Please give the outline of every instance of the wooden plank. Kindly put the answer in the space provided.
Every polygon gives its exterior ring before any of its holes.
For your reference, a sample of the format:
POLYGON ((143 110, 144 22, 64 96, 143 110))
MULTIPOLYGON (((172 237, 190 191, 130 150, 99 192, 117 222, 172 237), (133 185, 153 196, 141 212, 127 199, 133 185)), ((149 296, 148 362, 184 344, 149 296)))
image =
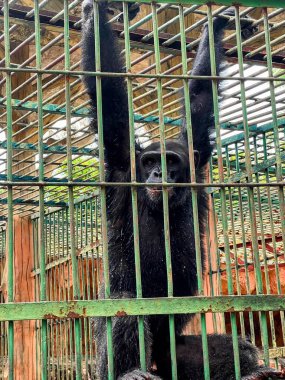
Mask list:
MULTIPOLYGON (((17 215, 14 219, 14 302, 28 302, 35 301, 34 296, 35 292, 34 285, 34 278, 30 275, 34 265, 33 260, 32 222, 30 218, 22 218, 17 215)), ((23 379, 36 380, 36 323, 33 319, 29 321, 18 321, 14 323, 14 379, 17 380, 23 379)))

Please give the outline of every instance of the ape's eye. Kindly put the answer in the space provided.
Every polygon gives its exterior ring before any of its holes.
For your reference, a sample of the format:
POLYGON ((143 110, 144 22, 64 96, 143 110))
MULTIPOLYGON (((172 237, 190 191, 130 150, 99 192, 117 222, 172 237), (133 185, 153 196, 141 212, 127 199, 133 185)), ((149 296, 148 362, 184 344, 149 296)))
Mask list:
POLYGON ((174 165, 178 163, 179 162, 177 158, 177 157, 171 155, 167 157, 167 165, 174 165))
POLYGON ((143 163, 145 167, 146 166, 153 166, 155 162, 153 158, 146 158, 143 163))

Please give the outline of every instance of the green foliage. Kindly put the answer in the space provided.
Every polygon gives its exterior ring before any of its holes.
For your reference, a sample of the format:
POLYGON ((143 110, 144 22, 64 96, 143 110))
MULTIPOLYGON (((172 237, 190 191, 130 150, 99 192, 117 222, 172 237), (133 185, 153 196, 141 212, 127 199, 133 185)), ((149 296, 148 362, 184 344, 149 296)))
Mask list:
MULTIPOLYGON (((99 175, 99 162, 96 157, 90 158, 83 157, 78 157, 72 160, 72 177, 74 181, 94 181, 98 179, 99 175)), ((57 187, 49 187, 45 194, 45 201, 63 202, 68 203, 68 188, 65 186, 59 186, 57 187)), ((68 164, 66 159, 58 169, 54 170, 53 177, 64 180, 68 178, 68 164)), ((86 186, 82 187, 74 187, 74 199, 75 199, 83 195, 82 192, 84 188, 84 194, 92 191, 94 188, 86 186)))

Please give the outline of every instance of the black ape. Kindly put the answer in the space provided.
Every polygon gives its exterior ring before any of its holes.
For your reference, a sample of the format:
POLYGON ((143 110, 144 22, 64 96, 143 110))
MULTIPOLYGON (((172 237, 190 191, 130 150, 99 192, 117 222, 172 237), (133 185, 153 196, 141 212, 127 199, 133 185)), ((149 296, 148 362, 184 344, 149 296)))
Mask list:
MULTIPOLYGON (((156 188, 151 187, 139 188, 138 195, 140 249, 143 297, 167 297, 167 278, 165 258, 163 211, 162 206, 160 148, 159 143, 153 143, 146 150, 137 145, 136 154, 137 181, 158 183, 156 188)), ((108 239, 111 298, 130 298, 136 296, 134 250, 131 197, 129 188, 119 186, 108 190, 107 203, 108 223, 108 239)), ((102 77, 102 97, 105 155, 107 169, 107 180, 113 182, 130 182, 130 163, 128 106, 124 78, 102 77)), ((169 199, 170 234, 173 274, 174 296, 191 296, 196 294, 197 288, 195 248, 191 191, 188 187, 183 188, 173 187, 168 191, 169 199)), ((202 182, 205 166, 213 150, 209 135, 213 124, 212 86, 210 80, 191 80, 189 84, 193 133, 194 150, 197 154, 196 167, 197 180, 202 182)), ((136 317, 113 318, 113 334, 115 379, 120 377, 125 380, 149 378, 156 379, 151 373, 144 374, 139 370, 140 366, 138 343, 138 326, 136 317)), ((158 375, 171 366, 164 362, 169 349, 168 316, 145 317, 145 336, 147 367, 150 372, 152 364, 156 363, 158 375)), ((188 150, 185 125, 183 125, 179 139, 166 142, 167 168, 167 178, 169 183, 182 182, 189 182, 189 171, 188 150)), ((101 71, 106 72, 123 72, 116 41, 106 15, 107 11, 104 3, 99 4, 99 14, 101 45, 101 71)), ((82 40, 83 56, 82 63, 84 71, 95 71, 93 0, 85 0, 83 4, 83 36, 82 40)), ((97 346, 98 377, 102 380, 107 379, 106 318, 98 318, 95 323, 95 331, 97 346)), ((193 75, 210 75, 208 30, 206 25, 200 44, 192 72, 193 75)), ((222 35, 228 20, 217 17, 214 21, 214 28, 217 72, 219 73, 222 54, 222 35)), ((203 236, 207 204, 206 193, 202 190, 198 193, 200 231, 203 236)), ((86 76, 84 80, 93 105, 96 106, 96 77, 86 76)), ((178 337, 190 319, 190 315, 176 315, 175 320, 175 330, 178 337)), ((204 255, 203 243, 201 244, 202 262, 204 255)), ((92 124, 96 130, 96 121, 92 124)))
MULTIPOLYGON (((182 380, 200 380, 204 379, 203 366, 203 356, 201 336, 181 336, 177 338, 177 347, 176 349, 178 378, 182 380)), ((211 380, 235 380, 234 355, 233 350, 232 337, 228 335, 208 335, 208 343, 210 370, 210 376, 211 380)), ((261 380, 270 378, 273 379, 285 379, 285 371, 283 368, 281 371, 265 367, 259 365, 258 356, 258 349, 248 341, 239 338, 240 371, 241 371, 242 380, 261 380)), ((171 380, 171 376, 162 368, 161 377, 165 380, 171 380)), ((166 358, 166 366, 170 358, 168 354, 166 358)))

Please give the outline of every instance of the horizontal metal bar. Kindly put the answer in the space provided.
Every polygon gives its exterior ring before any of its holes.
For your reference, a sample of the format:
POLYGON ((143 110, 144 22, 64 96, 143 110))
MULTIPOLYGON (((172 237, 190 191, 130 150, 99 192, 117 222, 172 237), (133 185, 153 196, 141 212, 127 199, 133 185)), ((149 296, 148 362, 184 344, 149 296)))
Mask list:
MULTIPOLYGON (((252 166, 252 174, 254 174, 262 172, 276 165, 276 156, 275 156, 271 158, 252 166)), ((231 176, 228 181, 231 182, 237 182, 242 180, 243 179, 247 178, 248 174, 244 171, 244 172, 241 170, 246 170, 245 169, 245 165, 240 165, 240 169, 241 171, 237 173, 231 176)), ((282 163, 285 159, 285 153, 283 153, 282 155, 281 153, 281 157, 282 163)), ((216 161, 217 163, 217 158, 212 161, 216 161)))
MULTIPOLYGON (((236 5, 252 7, 282 7, 282 0, 241 0, 237 1, 229 0, 216 0, 211 2, 212 5, 237 6, 236 5)), ((21 19, 26 20, 27 13, 33 8, 17 5, 17 7, 12 5, 10 11, 10 16, 21 19)), ((41 23, 46 23, 50 24, 50 20, 58 14, 54 12, 40 10, 41 23)), ((168 0, 160 0, 159 3, 164 4, 164 3, 171 4, 178 4, 189 5, 189 0, 173 0, 169 2, 168 0)), ((70 29, 79 29, 75 27, 74 28, 74 24, 79 21, 79 18, 75 16, 69 16, 70 20, 72 20, 70 23, 70 29)), ((57 22, 52 22, 51 25, 58 26, 63 26, 63 20, 56 20, 57 22)), ((205 0, 198 0, 194 2, 197 5, 205 5, 205 0)), ((153 3, 153 0, 147 0, 143 3, 153 3)), ((135 2, 138 0, 127 0, 127 2, 135 2)), ((31 14, 29 20, 33 20, 33 14, 31 14)), ((1 7, 3 7, 3 1, 0 1, 1 7)), ((113 0, 116 2, 122 0, 113 0)))
MULTIPOLYGON (((284 4, 282 0, 240 0, 236 1, 230 0, 218 0, 209 2, 212 5, 236 6, 259 7, 280 7, 284 6, 284 4)), ((165 0, 159 0, 159 3, 162 4, 166 3, 175 4, 189 5, 189 0, 171 0, 173 1, 165 0)), ((195 0, 195 4, 200 5, 205 5, 205 0, 195 0)), ((153 3, 153 0, 145 0, 142 2, 147 3, 153 3)), ((127 2, 137 2, 137 0, 127 0, 127 2)), ((114 0, 114 2, 119 2, 122 0, 114 0)))
MULTIPOLYGON (((13 182, 14 180, 16 185, 17 184, 21 181, 25 183, 35 183, 38 181, 38 177, 34 176, 24 175, 23 176, 13 175, 13 182)), ((58 179, 54 177, 50 178, 47 177, 43 180, 48 184, 50 180, 51 181, 57 184, 57 186, 58 186, 65 183, 66 185, 67 180, 62 179, 58 179)), ((2 185, 6 180, 7 182, 7 176, 4 174, 0 174, 0 183, 1 187, 2 185)))
MULTIPOLYGON (((38 109, 38 103, 32 101, 21 103, 21 101, 17 99, 12 99, 13 108, 25 110, 34 110, 36 113, 38 109)), ((159 118, 156 116, 145 116, 138 114, 134 114, 134 121, 137 123, 159 123, 159 118)), ((253 125, 249 127, 249 131, 255 134, 266 132, 273 129, 273 123, 270 123, 260 126, 253 125)), ((51 153, 66 154, 66 146, 49 146, 44 143, 43 148, 44 152, 51 153)), ((240 134, 222 139, 222 146, 224 146, 244 140, 244 134, 242 131, 240 134)), ((26 150, 31 150, 38 151, 38 146, 30 143, 13 143, 13 149, 26 150)), ((58 105, 54 104, 48 104, 42 107, 47 112, 65 115, 65 108, 58 109, 58 105)), ((94 149, 72 147, 73 153, 88 155, 95 153, 94 149)), ((173 119, 169 117, 164 117, 164 123, 173 125, 174 126, 182 126, 182 119, 173 119)), ((243 130, 243 124, 237 125, 232 125, 228 123, 221 124, 221 129, 243 130)), ((78 111, 74 112, 74 116, 92 116, 92 114, 88 108, 83 108, 78 111)), ((0 142, 0 148, 7 149, 7 142, 5 141, 0 142)), ((281 127, 285 125, 285 119, 280 119, 277 126, 281 127)), ((0 104, 2 98, 0 96, 0 104)))
MULTIPOLYGON (((43 152, 46 153, 54 153, 66 155, 67 151, 66 145, 60 145, 50 146, 46 144, 43 144, 43 152)), ((32 143, 27 143, 13 142, 12 145, 12 149, 16 150, 27 151, 38 151, 38 145, 36 145, 32 143)), ((87 148, 80 148, 73 146, 72 148, 71 146, 72 154, 77 154, 94 156, 96 154, 96 150, 95 149, 87 148)), ((0 148, 5 149, 7 149, 7 140, 0 142, 0 148)))
POLYGON ((222 81, 226 80, 233 81, 249 81, 280 82, 285 82, 285 78, 281 77, 248 77, 234 76, 236 77, 228 76, 203 76, 187 74, 188 75, 177 74, 175 75, 159 73, 155 74, 132 73, 126 72, 121 73, 107 72, 94 72, 73 70, 54 70, 31 68, 15 68, 17 67, 10 68, 4 67, 0 67, 0 71, 9 73, 16 72, 36 73, 41 74, 59 75, 60 74, 69 77, 78 77, 83 75, 87 76, 110 77, 118 78, 117 77, 133 78, 134 79, 139 78, 162 79, 191 79, 208 80, 210 79, 218 81, 222 81))
MULTIPOLYGON (((29 19, 26 18, 27 15, 33 8, 20 5, 18 3, 15 5, 10 6, 9 13, 9 18, 15 18, 21 20, 25 22, 33 22, 35 21, 33 13, 29 15, 29 19)), ((53 25, 54 26, 63 28, 64 26, 64 20, 57 20, 56 22, 50 23, 50 20, 56 15, 54 14, 56 13, 45 10, 41 10, 40 12, 39 19, 40 23, 43 24, 53 25)), ((79 30, 79 28, 74 26, 78 22, 79 18, 74 16, 69 16, 69 28, 75 30, 79 30)), ((2 15, 3 1, 0 1, 0 15, 2 15)))
MULTIPOLYGON (((15 22, 25 22, 32 23, 34 9, 29 7, 21 6, 23 5, 10 7, 10 20, 15 20, 15 22)), ((63 27, 63 20, 58 19, 62 11, 58 13, 44 10, 40 10, 40 18, 41 24, 46 26, 46 28, 59 29, 60 31, 63 27), (56 23, 52 22, 56 20, 56 23)), ((132 25, 130 28, 130 39, 133 47, 139 44, 142 49, 148 50, 150 47, 150 40, 146 45, 142 42, 146 36, 151 36, 151 31, 149 30, 135 28, 135 32, 132 25)), ((172 49, 172 51, 177 50, 178 55, 180 52, 180 43, 177 39, 178 35, 169 34, 164 32, 159 32, 159 42, 162 52, 165 45, 172 49)), ((81 20, 80 17, 75 16, 71 16, 70 21, 70 28, 75 34, 80 32, 79 28, 81 20)), ((119 23, 113 23, 113 30, 119 37, 123 37, 124 27, 119 23)), ((274 55, 273 62, 276 67, 284 67, 283 56, 278 56, 274 55)), ((261 51, 254 55, 254 62, 258 61, 261 64, 265 64, 264 59, 264 55, 261 51)), ((186 37, 186 42, 188 43, 188 47, 193 44, 192 38, 186 37)), ((253 50, 248 47, 244 47, 244 53, 247 54, 253 50)), ((238 59, 231 53, 230 61, 235 61, 238 59)), ((231 51, 235 48, 232 46, 227 46, 225 47, 231 51)), ((187 51, 188 56, 194 56, 192 51, 187 51)), ((173 23, 174 18, 167 23, 173 23)), ((185 5, 189 5, 189 2, 185 2, 185 5)), ((199 7, 198 3, 193 7, 199 7)), ((170 6, 170 4, 166 4, 166 6, 170 6)), ((190 10, 188 7, 188 13, 190 10)), ((0 2, 0 4, 4 2, 0 2)), ((187 11, 185 13, 186 16, 187 11)))
MULTIPOLYGON (((38 104, 37 102, 27 101, 24 102, 17 99, 12 99, 12 105, 13 109, 24 110, 26 110, 38 112, 38 104)), ((43 105, 42 108, 43 112, 47 112, 53 114, 66 114, 66 108, 55 104, 49 104, 47 105, 43 105)), ((74 116, 84 116, 89 114, 89 110, 86 108, 82 108, 75 112, 71 111, 71 115, 74 116)), ((0 97, 0 107, 6 108, 6 103, 5 99, 0 97)))
POLYGON ((0 304, 0 321, 26 320, 41 319, 76 318, 112 316, 122 317, 130 315, 158 315, 179 314, 216 312, 229 312, 285 310, 285 297, 282 295, 249 295, 247 296, 228 296, 206 297, 199 296, 195 297, 182 297, 147 299, 111 299, 88 301, 42 302, 32 303, 12 303, 0 304))
MULTIPOLYGON (((271 122, 260 126, 255 125, 249 126, 249 131, 251 134, 258 135, 258 134, 267 132, 273 129, 275 125, 271 122)), ((244 140, 245 137, 244 132, 235 135, 227 138, 222 139, 222 146, 225 146, 239 142, 244 140)), ((284 127, 285 125, 285 119, 283 118, 277 121, 278 128, 279 127, 284 127)), ((243 129, 243 124, 241 124, 237 126, 232 126, 232 129, 237 129, 235 130, 243 129)), ((227 122, 221 126, 224 129, 230 129, 227 122)))
MULTIPOLYGON (((27 187, 33 186, 37 187, 50 186, 67 186, 80 187, 84 186, 97 187, 115 187, 119 186, 126 187, 157 187, 157 183, 149 183, 127 182, 108 182, 86 181, 70 181, 62 179, 55 180, 55 178, 46 179, 45 181, 40 181, 36 180, 32 181, 24 181, 25 176, 17 176, 19 179, 19 181, 9 181, 5 180, 6 175, 0 175, 0 186, 4 187, 15 186, 29 186, 27 187), (3 182, 1 182, 1 178, 3 178, 3 182)), ((266 187, 285 187, 285 181, 279 181, 281 182, 259 183, 255 183, 251 182, 247 183, 230 183, 225 182, 217 183, 162 183, 158 185, 165 187, 187 187, 200 188, 213 187, 220 188, 239 187, 243 188, 266 187)))
MULTIPOLYGON (((39 201, 31 199, 27 200, 20 198, 13 200, 12 203, 14 205, 26 205, 39 206, 39 201)), ((62 202, 49 201, 45 201, 44 204, 45 206, 50 207, 67 207, 68 205, 68 203, 62 202)), ((8 200, 6 199, 0 199, 0 204, 8 204, 8 200)))
MULTIPOLYGON (((86 201, 99 196, 100 194, 98 189, 97 189, 91 193, 89 193, 78 198, 74 200, 74 205, 76 205, 81 203, 84 201, 86 201)), ((45 211, 45 216, 50 215, 54 213, 58 212, 58 208, 54 208, 56 209, 50 209, 45 211)), ((38 212, 37 212, 32 215, 31 214, 31 219, 37 219, 40 217, 40 213, 38 212)))
MULTIPOLYGON (((17 110, 30 111, 38 112, 38 102, 28 101, 23 102, 20 100, 16 99, 12 99, 12 108, 17 110)), ((48 112, 46 113, 65 115, 66 113, 66 108, 58 105, 49 103, 50 104, 43 105, 42 108, 43 112, 48 112)), ((159 123, 159 117, 155 116, 149 116, 145 117, 142 115, 136 114, 134 117, 134 121, 137 123, 159 123)), ((80 110, 71 112, 71 116, 77 117, 80 116, 92 116, 91 109, 84 107, 78 109, 80 110)), ((165 116, 164 120, 165 124, 170 124, 175 126, 180 126, 182 123, 181 119, 173 119, 165 116)), ((6 108, 6 101, 0 97, 0 107, 6 108)))

